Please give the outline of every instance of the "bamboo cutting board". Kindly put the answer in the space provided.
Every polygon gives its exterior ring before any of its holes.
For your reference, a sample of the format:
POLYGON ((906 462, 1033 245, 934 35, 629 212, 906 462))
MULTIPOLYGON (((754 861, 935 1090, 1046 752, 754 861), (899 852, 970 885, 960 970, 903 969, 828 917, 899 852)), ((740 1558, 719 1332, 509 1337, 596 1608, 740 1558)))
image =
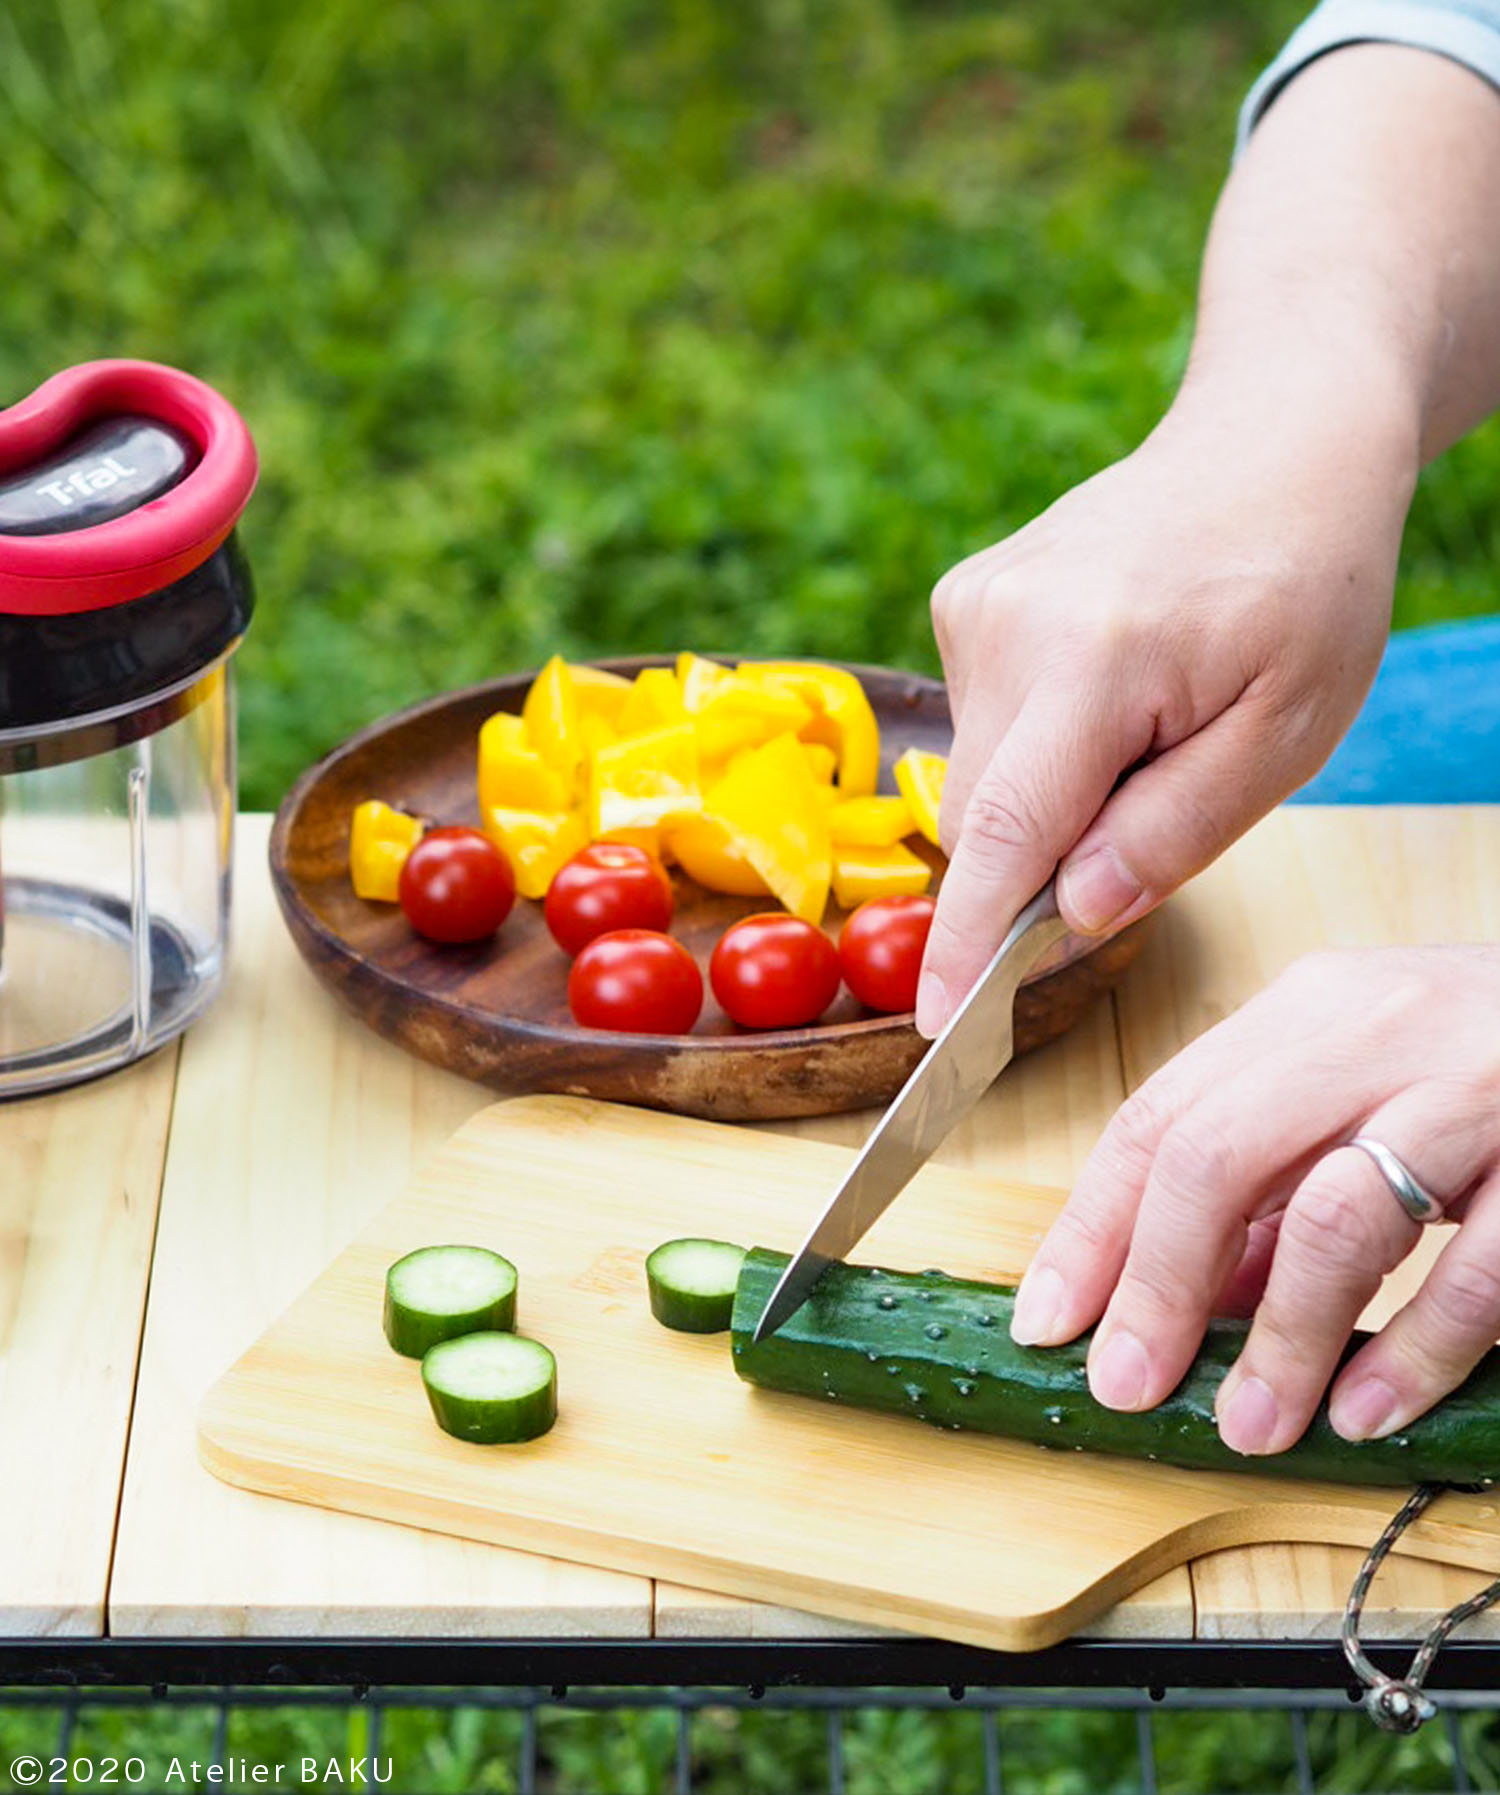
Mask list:
MULTIPOLYGON (((726 1337, 683 1337, 659 1328, 647 1310, 642 1259, 661 1240, 692 1232, 791 1250, 849 1158, 842 1148, 570 1098, 528 1097, 494 1105, 469 1120, 414 1181, 210 1391, 199 1419, 200 1456, 222 1479, 296 1500, 979 1645, 1019 1650, 1051 1644, 1159 1574, 1211 1549, 1274 1539, 1368 1546, 1398 1504, 1398 1492, 1196 1473, 955 1433, 746 1387, 732 1373, 726 1337), (379 1326, 384 1268, 405 1251, 448 1240, 494 1246, 521 1270, 519 1329, 550 1344, 559 1361, 560 1422, 547 1438, 522 1447, 480 1448, 444 1437, 431 1421, 416 1366, 388 1349, 379 1326)), ((1059 1204, 1057 1194, 930 1165, 865 1240, 860 1260, 916 1269, 937 1263, 956 1275, 1015 1277, 1059 1204)), ((1488 1497, 1446 1496, 1403 1541, 1410 1553, 1476 1568, 1500 1568, 1500 1506, 1488 1497)))

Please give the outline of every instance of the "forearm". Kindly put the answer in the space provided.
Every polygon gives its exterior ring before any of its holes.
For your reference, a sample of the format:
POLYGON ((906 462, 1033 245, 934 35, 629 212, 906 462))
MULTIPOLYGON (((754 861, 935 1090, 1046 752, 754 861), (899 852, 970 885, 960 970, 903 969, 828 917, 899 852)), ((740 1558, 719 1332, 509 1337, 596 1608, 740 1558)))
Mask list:
POLYGON ((1220 416, 1225 430, 1262 430, 1269 437, 1352 433, 1349 452, 1389 463, 1391 478, 1414 478, 1417 469, 1500 404, 1500 95, 1470 70, 1430 52, 1384 43, 1342 47, 1299 72, 1259 123, 1221 198, 1206 252, 1193 350, 1173 418, 1220 416))

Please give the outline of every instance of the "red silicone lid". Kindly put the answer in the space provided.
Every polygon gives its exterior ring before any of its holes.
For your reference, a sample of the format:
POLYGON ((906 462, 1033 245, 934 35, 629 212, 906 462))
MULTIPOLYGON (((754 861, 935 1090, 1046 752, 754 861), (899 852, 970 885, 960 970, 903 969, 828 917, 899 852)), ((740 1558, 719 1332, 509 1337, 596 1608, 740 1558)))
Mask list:
POLYGON ((249 499, 258 471, 253 439, 238 412, 210 386, 185 373, 153 362, 101 359, 54 375, 19 404, 0 412, 0 475, 28 466, 56 450, 87 425, 108 416, 132 413, 155 418, 180 430, 197 444, 201 459, 178 485, 123 517, 65 534, 31 537, 0 535, 0 613, 42 615, 90 611, 133 600, 171 584, 202 564, 226 539, 249 499))

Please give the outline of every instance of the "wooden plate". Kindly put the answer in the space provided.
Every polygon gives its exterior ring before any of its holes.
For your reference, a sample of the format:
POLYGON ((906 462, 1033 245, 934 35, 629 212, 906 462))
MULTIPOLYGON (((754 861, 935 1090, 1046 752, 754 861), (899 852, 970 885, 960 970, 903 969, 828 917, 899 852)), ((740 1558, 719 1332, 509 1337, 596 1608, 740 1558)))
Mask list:
MULTIPOLYGON (((829 1113, 888 1102, 924 1051, 909 1017, 871 1016, 844 990, 821 1024, 803 1029, 748 1034, 735 1029, 708 994, 703 1015, 691 1036, 632 1036, 579 1029, 571 1020, 565 999, 569 961, 550 939, 538 904, 520 900, 496 939, 470 948, 434 947, 413 934, 397 907, 357 899, 347 871, 349 820, 355 803, 374 796, 444 821, 478 823, 475 764, 478 727, 495 710, 519 711, 532 676, 525 673, 440 697, 375 723, 311 768, 290 791, 276 817, 269 850, 274 890, 297 946, 319 978, 374 1030, 430 1061, 501 1090, 584 1095, 721 1120, 753 1120, 829 1113)), ((1066 1031, 1122 972, 1141 946, 1143 923, 1102 944, 1070 940, 1020 992, 1016 1014, 1017 1051, 1026 1052, 1066 1031)), ((889 765, 909 745, 946 753, 952 741, 945 689, 939 681, 889 670, 855 666, 880 722, 883 789, 894 789, 889 765)), ((710 893, 673 871, 678 906, 673 929, 704 965, 727 925, 768 902, 710 893)), ((598 662, 625 675, 670 661, 664 656, 598 662)), ((844 915, 831 905, 824 926, 836 936, 844 915)))

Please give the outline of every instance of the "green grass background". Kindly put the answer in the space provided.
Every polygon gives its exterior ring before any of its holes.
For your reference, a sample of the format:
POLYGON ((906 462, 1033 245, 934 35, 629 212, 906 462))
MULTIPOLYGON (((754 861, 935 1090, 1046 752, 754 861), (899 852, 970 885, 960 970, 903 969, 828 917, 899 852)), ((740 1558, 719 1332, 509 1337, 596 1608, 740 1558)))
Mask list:
MULTIPOLYGON (((1003 534, 1141 438, 1169 397, 1187 345, 1197 258, 1242 93, 1303 10, 1296 0, 514 0, 0 0, 0 398, 17 398, 58 367, 94 355, 142 354, 186 366, 224 389, 252 423, 265 474, 244 526, 262 603, 243 655, 243 799, 270 806, 304 764, 364 721, 426 693, 569 652, 676 648, 837 654, 934 668, 926 595, 953 559, 1003 534)), ((1409 531, 1397 622, 1491 609, 1500 435, 1487 428, 1428 474, 1409 531)))
MULTIPOLYGON (((1168 399, 1186 350, 1198 253, 1244 90, 1303 10, 1289 0, 415 0, 0 0, 0 403, 77 359, 138 354, 188 367, 232 396, 256 432, 265 475, 243 527, 261 603, 242 657, 243 799, 269 807, 304 764, 368 719, 429 692, 538 662, 547 654, 676 648, 833 654, 935 668, 926 594, 952 560, 1005 533, 1141 438, 1168 399)), ((1396 621, 1492 610, 1500 433, 1486 427, 1426 475, 1411 518, 1396 621)), ((977 1716, 864 1713, 849 1728, 849 1787, 861 1795, 957 1795, 980 1784, 977 1716)), ((550 1788, 627 1795, 667 1784, 673 1746, 670 1718, 557 1714, 543 1729, 550 1788)), ((822 1786, 823 1720, 770 1715, 704 1717, 694 1734, 713 1790, 786 1794, 822 1786)), ((1179 1717, 1158 1722, 1164 1790, 1293 1787, 1285 1723, 1179 1717)), ((1009 1721, 1014 1787, 1057 1795, 1130 1786, 1133 1721, 1043 1715, 1009 1721)), ((392 1715, 387 1732, 411 1789, 510 1789, 517 1722, 472 1713, 392 1715)), ((1349 1715, 1313 1726, 1322 1787, 1441 1786, 1452 1773, 1442 1737, 1392 1744, 1349 1715)), ((362 1720, 290 1711, 237 1718, 231 1750, 252 1755, 360 1748, 362 1720)), ((208 1717, 133 1711, 89 1717, 76 1744, 207 1750, 208 1717)), ((53 1721, 0 1712, 0 1789, 9 1750, 45 1750, 53 1721)), ((1495 1787, 1494 1728, 1473 1717, 1470 1768, 1495 1787)))

